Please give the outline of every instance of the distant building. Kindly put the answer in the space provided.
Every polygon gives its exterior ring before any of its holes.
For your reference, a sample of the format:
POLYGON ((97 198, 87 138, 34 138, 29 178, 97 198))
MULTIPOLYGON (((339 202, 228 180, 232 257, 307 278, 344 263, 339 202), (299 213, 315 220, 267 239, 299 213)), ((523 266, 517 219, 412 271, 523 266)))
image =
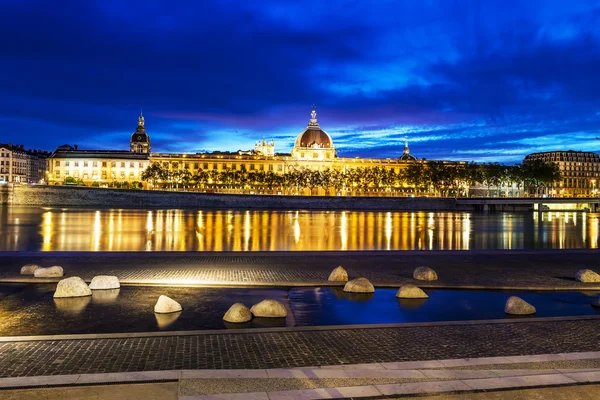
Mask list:
POLYGON ((50 156, 49 152, 38 150, 25 150, 24 145, 0 144, 0 182, 13 183, 40 183, 44 182, 46 170, 46 159, 50 156))
POLYGON ((71 146, 66 144, 58 147, 49 159, 48 172, 48 182, 56 184, 61 183, 70 178, 88 184, 94 183, 103 184, 111 182, 130 182, 141 181, 141 174, 150 164, 149 160, 151 145, 149 136, 146 131, 144 117, 140 112, 136 131, 131 135, 130 144, 130 150, 79 150, 77 145, 71 146))
POLYGON ((563 179, 555 186, 553 195, 560 196, 592 196, 597 195, 600 182, 600 158, 598 154, 593 152, 588 152, 568 150, 569 151, 561 151, 543 152, 530 154, 525 157, 524 161, 533 160, 556 163, 560 170, 563 179))
MULTIPOLYGON (((140 181, 142 172, 151 164, 156 163, 170 172, 187 171, 194 174, 200 171, 216 172, 241 170, 261 172, 272 172, 280 174, 300 169, 324 170, 329 169, 341 171, 358 168, 380 167, 398 172, 412 163, 424 163, 410 154, 407 141, 401 155, 397 158, 380 159, 364 158, 340 158, 329 134, 318 125, 314 108, 308 126, 298 135, 290 154, 276 155, 274 141, 258 141, 252 150, 232 152, 228 151, 217 151, 210 153, 151 153, 151 144, 150 137, 146 131, 144 117, 140 114, 136 131, 131 136, 129 151, 96 150, 79 150, 76 146, 62 145, 52 154, 49 169, 50 182, 61 183, 69 176, 82 181, 86 184, 97 182, 101 184, 113 181, 140 181)), ((411 189, 402 187, 396 191, 409 193, 411 189)))

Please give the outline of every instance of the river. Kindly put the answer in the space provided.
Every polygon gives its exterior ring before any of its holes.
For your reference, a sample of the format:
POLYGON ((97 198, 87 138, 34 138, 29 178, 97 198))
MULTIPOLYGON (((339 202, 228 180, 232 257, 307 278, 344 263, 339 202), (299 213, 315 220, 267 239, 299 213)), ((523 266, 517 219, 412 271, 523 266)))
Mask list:
POLYGON ((141 210, 31 207, 1 207, 0 212, 0 251, 326 251, 371 250, 471 250, 494 249, 566 249, 597 248, 599 231, 599 214, 567 212, 523 213, 419 212, 297 211, 157 209, 141 210))

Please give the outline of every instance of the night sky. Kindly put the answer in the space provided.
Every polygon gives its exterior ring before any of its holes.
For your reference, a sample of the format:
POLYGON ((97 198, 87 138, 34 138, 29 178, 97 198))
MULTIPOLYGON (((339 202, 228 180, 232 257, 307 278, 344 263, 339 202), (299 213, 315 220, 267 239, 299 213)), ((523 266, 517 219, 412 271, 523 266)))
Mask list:
POLYGON ((420 158, 515 163, 531 152, 557 150, 600 151, 600 80, 600 1, 509 1, 433 1, 250 1, 0 0, 0 142, 22 143, 28 148, 52 150, 65 142, 89 149, 127 149, 142 107, 154 152, 191 152, 248 149, 259 139, 274 140, 277 152, 289 152, 295 138, 309 123, 311 105, 316 104, 320 126, 330 133, 341 157, 395 157, 400 156, 407 137, 413 154, 420 158))

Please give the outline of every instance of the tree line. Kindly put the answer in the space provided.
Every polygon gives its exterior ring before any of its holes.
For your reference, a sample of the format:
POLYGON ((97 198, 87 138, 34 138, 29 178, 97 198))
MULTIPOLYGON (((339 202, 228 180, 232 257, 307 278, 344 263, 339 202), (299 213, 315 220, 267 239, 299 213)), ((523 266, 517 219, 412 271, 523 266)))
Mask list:
POLYGON ((419 162, 412 163, 396 172, 393 168, 378 167, 314 170, 306 168, 295 168, 280 174, 272 171, 236 170, 226 168, 222 170, 200 170, 193 172, 187 169, 170 170, 159 163, 152 163, 142 174, 141 179, 149 184, 151 188, 214 190, 226 189, 236 191, 251 190, 262 193, 300 194, 308 190, 311 195, 321 187, 328 195, 335 189, 335 194, 377 195, 399 191, 408 192, 418 195, 453 196, 470 196, 471 188, 477 185, 485 187, 489 196, 492 188, 501 188, 516 187, 519 192, 540 193, 552 187, 554 183, 562 178, 557 164, 544 162, 540 160, 528 160, 518 165, 508 166, 497 163, 478 164, 474 163, 448 163, 439 161, 419 162))

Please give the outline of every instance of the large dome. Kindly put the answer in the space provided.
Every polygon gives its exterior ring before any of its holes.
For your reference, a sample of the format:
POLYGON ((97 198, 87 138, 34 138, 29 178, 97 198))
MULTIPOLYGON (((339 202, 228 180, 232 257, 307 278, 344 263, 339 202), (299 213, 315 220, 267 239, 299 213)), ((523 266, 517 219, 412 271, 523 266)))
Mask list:
POLYGON ((303 148, 322 148, 329 149, 333 148, 333 144, 331 138, 328 133, 321 129, 316 118, 316 112, 313 108, 309 125, 307 127, 296 139, 294 147, 303 148))
POLYGON ((323 148, 332 148, 332 141, 330 136, 324 131, 318 127, 309 126, 307 129, 298 136, 295 142, 296 147, 323 148))

